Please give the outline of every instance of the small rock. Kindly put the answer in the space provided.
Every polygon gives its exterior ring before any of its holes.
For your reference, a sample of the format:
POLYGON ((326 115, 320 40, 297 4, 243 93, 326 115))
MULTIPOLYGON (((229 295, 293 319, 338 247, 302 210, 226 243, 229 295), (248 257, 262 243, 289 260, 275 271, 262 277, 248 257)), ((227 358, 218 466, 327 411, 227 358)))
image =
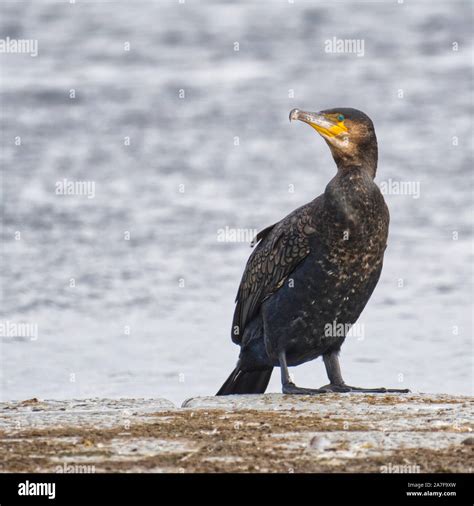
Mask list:
POLYGON ((328 449, 331 444, 328 438, 321 436, 314 436, 311 440, 309 444, 309 448, 316 450, 324 450, 328 449))
POLYGON ((36 398, 33 398, 25 400, 20 403, 22 405, 29 405, 38 403, 40 401, 36 398))
POLYGON ((474 437, 468 437, 462 441, 462 444, 471 446, 474 445, 474 437))

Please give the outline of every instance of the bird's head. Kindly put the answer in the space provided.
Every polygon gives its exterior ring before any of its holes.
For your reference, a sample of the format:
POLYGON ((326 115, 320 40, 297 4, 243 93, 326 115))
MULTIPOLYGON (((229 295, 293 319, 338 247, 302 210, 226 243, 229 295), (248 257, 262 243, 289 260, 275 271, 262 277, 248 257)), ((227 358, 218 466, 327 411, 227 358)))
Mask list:
POLYGON ((337 165, 341 169, 362 166, 366 168, 374 178, 377 164, 377 141, 373 124, 370 118, 364 113, 358 110, 350 108, 337 108, 316 112, 308 112, 293 108, 289 116, 290 120, 299 120, 311 125, 325 140, 330 148, 337 165))

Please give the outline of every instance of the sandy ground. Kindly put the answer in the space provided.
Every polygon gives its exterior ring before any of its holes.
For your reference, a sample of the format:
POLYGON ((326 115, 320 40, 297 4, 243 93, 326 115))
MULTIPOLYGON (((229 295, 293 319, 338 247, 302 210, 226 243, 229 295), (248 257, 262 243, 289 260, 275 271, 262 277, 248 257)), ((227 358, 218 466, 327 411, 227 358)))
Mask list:
POLYGON ((471 472, 473 468, 472 397, 444 395, 384 395, 333 394, 313 397, 267 394, 255 396, 203 397, 187 400, 180 409, 164 399, 97 399, 62 401, 45 401, 34 399, 18 402, 0 403, 0 471, 5 472, 314 472, 471 472))

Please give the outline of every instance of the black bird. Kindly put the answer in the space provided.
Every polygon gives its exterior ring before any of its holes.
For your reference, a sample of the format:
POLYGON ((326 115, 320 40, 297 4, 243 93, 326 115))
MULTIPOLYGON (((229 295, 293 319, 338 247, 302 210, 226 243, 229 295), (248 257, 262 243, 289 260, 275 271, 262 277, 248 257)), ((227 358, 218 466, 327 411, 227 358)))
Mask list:
POLYGON ((378 154, 376 134, 371 119, 361 111, 349 108, 338 108, 317 112, 305 112, 294 108, 290 113, 290 121, 296 119, 309 124, 324 138, 330 149, 337 166, 337 174, 328 184, 323 194, 294 211, 279 222, 264 229, 256 237, 257 246, 248 260, 238 291, 232 329, 232 340, 241 347, 237 366, 216 395, 264 393, 274 367, 280 367, 283 394, 311 394, 331 392, 409 392, 405 390, 378 388, 359 388, 346 385, 341 374, 338 355, 348 330, 355 323, 368 301, 379 279, 388 236, 389 212, 378 186, 374 183, 378 154), (288 368, 315 359, 322 355, 330 383, 318 389, 300 388, 291 381, 288 368))

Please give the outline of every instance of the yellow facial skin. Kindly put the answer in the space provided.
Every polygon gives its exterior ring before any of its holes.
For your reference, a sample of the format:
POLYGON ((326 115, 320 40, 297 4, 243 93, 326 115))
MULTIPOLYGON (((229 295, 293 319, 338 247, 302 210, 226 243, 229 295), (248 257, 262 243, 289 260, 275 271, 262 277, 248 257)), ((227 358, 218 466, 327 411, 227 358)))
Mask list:
POLYGON ((343 114, 330 112, 309 112, 300 110, 296 108, 290 111, 289 117, 290 121, 295 120, 303 121, 308 124, 318 132, 323 137, 333 145, 339 145, 343 142, 347 143, 349 138, 349 129, 352 128, 352 124, 348 119, 348 126, 346 126, 345 121, 346 119, 343 114))
POLYGON ((309 124, 319 133, 328 137, 335 137, 339 135, 348 131, 347 127, 345 126, 344 121, 339 121, 336 114, 336 118, 325 114, 325 116, 328 120, 335 123, 332 127, 326 128, 311 122, 309 124))

